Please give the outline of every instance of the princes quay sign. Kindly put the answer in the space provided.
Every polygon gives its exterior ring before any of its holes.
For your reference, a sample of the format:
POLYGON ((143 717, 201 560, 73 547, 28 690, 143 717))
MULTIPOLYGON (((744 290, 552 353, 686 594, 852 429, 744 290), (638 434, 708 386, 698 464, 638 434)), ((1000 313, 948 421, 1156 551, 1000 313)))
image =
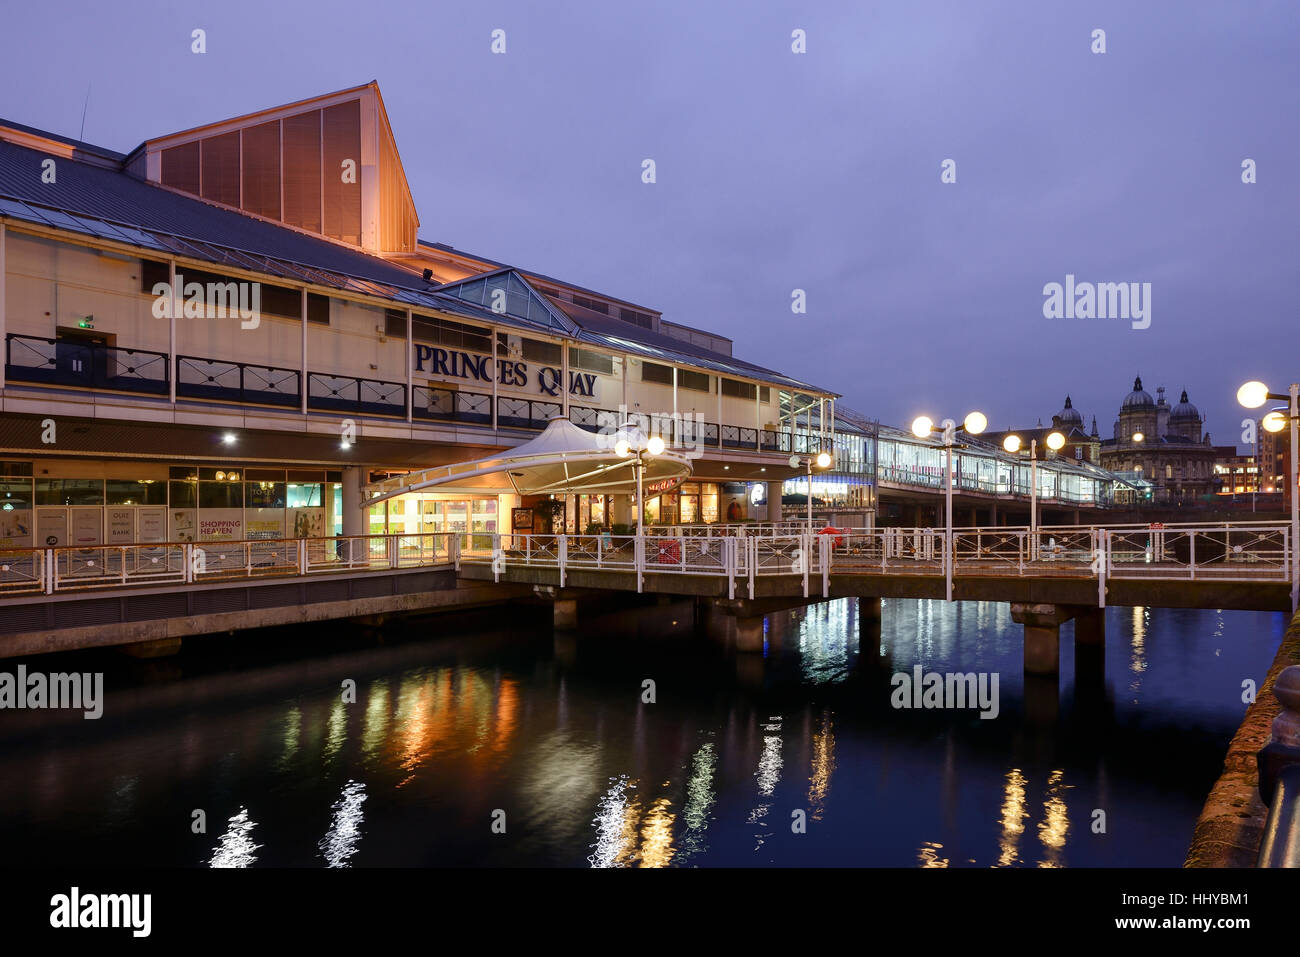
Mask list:
MULTIPOLYGON (((414 351, 414 371, 435 375, 486 382, 493 380, 492 359, 488 356, 416 344, 414 351)), ((500 385, 526 389, 530 383, 530 372, 526 362, 499 357, 496 361, 495 378, 500 385)), ((533 378, 540 393, 557 397, 561 387, 562 369, 546 366, 536 368, 533 378)), ((568 377, 568 390, 571 395, 596 399, 597 375, 570 371, 568 377)))

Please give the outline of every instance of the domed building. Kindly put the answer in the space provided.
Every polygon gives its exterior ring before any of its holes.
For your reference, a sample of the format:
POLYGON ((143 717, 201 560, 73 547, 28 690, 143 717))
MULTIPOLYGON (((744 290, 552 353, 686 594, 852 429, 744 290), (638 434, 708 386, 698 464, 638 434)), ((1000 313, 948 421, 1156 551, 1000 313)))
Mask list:
POLYGON ((1156 399, 1145 391, 1140 376, 1134 379, 1133 389, 1122 400, 1112 439, 1101 442, 1100 463, 1103 468, 1118 472, 1137 472, 1154 484, 1153 500, 1160 503, 1191 504, 1215 492, 1214 465, 1217 450, 1211 445, 1209 433, 1203 433, 1204 420, 1184 389, 1177 405, 1171 408, 1165 398, 1164 387, 1158 387, 1156 399))

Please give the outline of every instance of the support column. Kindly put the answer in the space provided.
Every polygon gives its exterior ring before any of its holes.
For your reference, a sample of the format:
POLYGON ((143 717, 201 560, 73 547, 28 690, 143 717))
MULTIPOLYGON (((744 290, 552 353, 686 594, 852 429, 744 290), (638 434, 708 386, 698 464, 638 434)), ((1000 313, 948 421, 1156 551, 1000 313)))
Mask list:
POLYGON ((342 511, 342 531, 344 536, 360 536, 368 533, 365 508, 361 500, 361 493, 363 466, 347 466, 342 471, 341 493, 343 498, 342 511))
POLYGON ((978 527, 979 524, 978 519, 978 510, 976 507, 972 507, 970 511, 970 527, 978 527))
POLYGON ((1067 607, 1044 603, 1013 603, 1011 605, 1011 616, 1013 621, 1024 625, 1024 669, 1027 674, 1054 675, 1059 673, 1060 624, 1073 616, 1073 611, 1067 607))
POLYGON ((783 486, 783 481, 767 481, 766 486, 767 508, 767 522, 779 522, 782 518, 782 507, 781 503, 783 486))
POLYGON ((1076 684, 1086 680, 1096 682, 1104 678, 1105 666, 1105 611, 1101 608, 1087 607, 1076 609, 1074 629, 1076 684))
POLYGON ((560 630, 576 630, 578 622, 578 603, 576 598, 557 598, 553 604, 553 627, 560 630))
POLYGON ((857 601, 857 611, 859 634, 859 664, 875 664, 880 662, 882 625, 881 618, 881 599, 877 597, 859 597, 857 601))
POLYGON ((999 520, 997 502, 995 501, 990 504, 990 525, 994 527, 999 526, 999 520))

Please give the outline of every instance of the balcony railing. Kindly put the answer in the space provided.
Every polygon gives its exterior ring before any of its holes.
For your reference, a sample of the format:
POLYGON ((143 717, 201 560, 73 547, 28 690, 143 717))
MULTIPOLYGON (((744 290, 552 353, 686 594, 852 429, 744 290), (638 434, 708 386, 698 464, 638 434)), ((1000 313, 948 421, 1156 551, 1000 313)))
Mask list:
POLYGON ((406 385, 399 383, 310 372, 307 376, 308 384, 307 407, 311 409, 383 415, 405 416, 406 406, 406 385))
POLYGON ((6 377, 17 381, 157 395, 169 395, 169 356, 165 353, 56 339, 9 334, 6 338, 6 377))
POLYGON ((198 398, 249 404, 265 404, 296 407, 300 404, 300 372, 296 370, 186 356, 177 356, 177 395, 189 398, 198 398))

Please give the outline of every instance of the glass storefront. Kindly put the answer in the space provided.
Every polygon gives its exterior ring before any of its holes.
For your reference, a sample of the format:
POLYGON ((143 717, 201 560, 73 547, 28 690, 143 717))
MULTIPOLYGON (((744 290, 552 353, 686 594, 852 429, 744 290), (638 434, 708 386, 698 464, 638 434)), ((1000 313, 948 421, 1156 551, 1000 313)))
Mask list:
POLYGON ((324 470, 244 469, 238 467, 141 465, 139 471, 148 478, 6 477, 0 480, 0 546, 27 547, 91 546, 318 537, 338 532, 341 524, 341 474, 324 470), (328 487, 334 506, 334 520, 327 526, 325 512, 328 487))

